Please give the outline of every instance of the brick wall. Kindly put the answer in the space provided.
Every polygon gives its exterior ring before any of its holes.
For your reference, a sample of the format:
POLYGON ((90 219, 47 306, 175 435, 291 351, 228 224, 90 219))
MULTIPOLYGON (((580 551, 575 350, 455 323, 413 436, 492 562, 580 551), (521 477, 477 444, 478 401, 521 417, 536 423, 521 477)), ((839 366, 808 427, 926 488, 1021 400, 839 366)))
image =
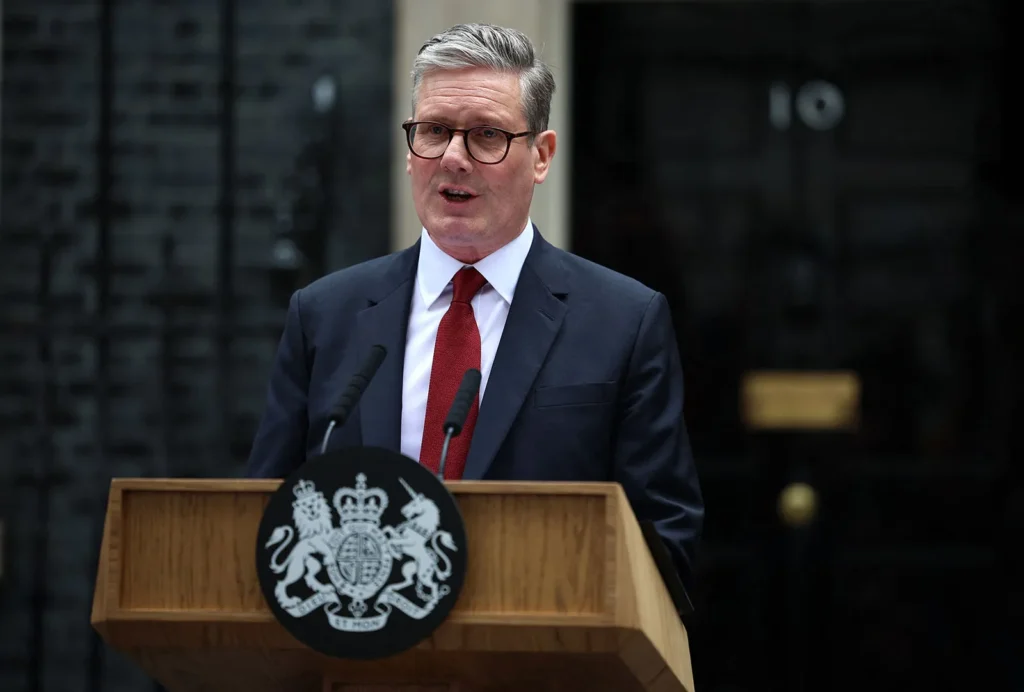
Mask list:
POLYGON ((9 522, 6 574, 0 584, 0 691, 78 692, 150 689, 148 679, 117 655, 96 647, 88 619, 105 492, 111 476, 237 476, 262 407, 266 379, 289 292, 319 273, 387 251, 389 150, 397 128, 391 126, 391 4, 321 0, 197 0, 113 2, 107 15, 100 0, 5 0, 3 29, 2 192, 0 239, 0 515, 9 522), (318 77, 334 83, 333 111, 318 114, 311 95, 318 77), (305 253, 310 261, 292 268, 287 262, 289 246, 305 253), (225 75, 232 100, 222 100, 225 75))

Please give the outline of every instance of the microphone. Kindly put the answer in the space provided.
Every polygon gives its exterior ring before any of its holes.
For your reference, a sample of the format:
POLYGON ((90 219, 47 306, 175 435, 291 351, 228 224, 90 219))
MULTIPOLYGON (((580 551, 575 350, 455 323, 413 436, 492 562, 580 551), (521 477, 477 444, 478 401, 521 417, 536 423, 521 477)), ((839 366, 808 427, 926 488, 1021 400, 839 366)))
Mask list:
POLYGON ((324 435, 319 453, 325 454, 330 437, 335 427, 339 427, 343 425, 354 407, 361 397, 366 387, 374 376, 386 355, 386 349, 380 345, 374 345, 359 371, 353 376, 343 393, 338 403, 331 412, 328 426, 324 435))
POLYGON ((445 466, 449 443, 452 437, 460 434, 463 426, 479 389, 482 374, 476 369, 469 369, 465 373, 455 396, 447 417, 443 425, 445 436, 441 452, 437 476, 440 481, 444 481, 445 466))

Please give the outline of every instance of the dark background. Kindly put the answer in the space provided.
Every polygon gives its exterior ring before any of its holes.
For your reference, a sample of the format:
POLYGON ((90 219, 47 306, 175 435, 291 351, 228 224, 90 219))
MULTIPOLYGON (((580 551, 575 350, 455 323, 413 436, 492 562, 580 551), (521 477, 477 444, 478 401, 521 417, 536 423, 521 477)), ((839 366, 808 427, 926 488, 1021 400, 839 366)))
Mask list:
POLYGON ((1024 229, 1018 173, 1022 116, 1014 58, 1020 58, 1020 10, 1006 3, 886 2, 590 3, 575 11, 573 211, 573 249, 642 279, 667 294, 674 310, 687 376, 687 414, 708 508, 691 639, 698 690, 1023 689, 1022 574, 1011 566, 1022 535, 1018 421, 1021 410, 1020 235, 1024 229), (851 432, 764 433, 746 429, 737 401, 745 373, 773 370, 854 371, 863 387, 858 428, 851 432), (809 525, 790 527, 777 514, 780 492, 799 481, 817 492, 818 514, 809 525), (819 80, 833 85, 843 106, 831 121, 829 104, 802 115, 797 94, 819 80), (789 93, 788 106, 772 111, 772 93, 789 93))
POLYGON ((2 188, 0 259, 0 512, 7 524, 5 574, 0 585, 0 691, 63 692, 151 689, 144 677, 94 638, 88 619, 106 490, 112 476, 239 476, 262 408, 267 378, 290 292, 326 270, 388 251, 391 125, 391 8, 389 3, 273 0, 61 1, 5 0, 3 17, 2 188), (311 93, 323 75, 336 82, 333 111, 318 114, 311 93))
MULTIPOLYGON (((1024 588, 1016 554, 1024 543, 1019 440, 1014 427, 1021 411, 1021 199, 1020 10, 1006 2, 870 2, 582 3, 572 13, 574 56, 571 171, 572 249, 640 278, 670 296, 687 374, 687 414, 709 510, 689 633, 700 691, 881 689, 1022 690, 1024 588), (856 371, 864 389, 860 428, 854 433, 760 433, 746 429, 736 406, 743 373, 770 368, 856 371), (820 130, 790 106, 770 114, 770 93, 794 94, 814 79, 834 84, 844 103, 841 118, 820 130), (807 482, 818 494, 818 514, 808 526, 788 527, 776 513, 779 492, 793 481, 807 482)), ((325 272, 388 251, 390 154, 400 118, 391 113, 392 8, 388 2, 252 0, 5 0, 3 7, 2 175, 0 218, 0 515, 6 527, 0 598, 0 690, 7 692, 116 692, 151 688, 144 675, 98 642, 87 623, 105 494, 111 476, 239 476, 263 403, 266 379, 290 292, 325 272)))

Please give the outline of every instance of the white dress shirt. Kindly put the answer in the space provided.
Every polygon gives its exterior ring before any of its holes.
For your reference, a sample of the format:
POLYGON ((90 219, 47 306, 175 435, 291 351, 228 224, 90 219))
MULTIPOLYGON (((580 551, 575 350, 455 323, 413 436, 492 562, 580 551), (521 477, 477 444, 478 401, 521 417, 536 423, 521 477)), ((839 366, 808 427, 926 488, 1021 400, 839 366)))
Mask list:
MULTIPOLYGON (((443 252, 423 229, 421 233, 421 243, 408 327, 404 366, 401 429, 401 453, 419 461, 435 342, 440 321, 449 308, 453 294, 452 281, 455 274, 466 265, 443 252)), ((479 398, 482 403, 487 382, 522 267, 532 244, 533 236, 532 222, 528 219, 524 230, 512 241, 474 265, 487 282, 471 301, 481 338, 481 379, 479 398)))

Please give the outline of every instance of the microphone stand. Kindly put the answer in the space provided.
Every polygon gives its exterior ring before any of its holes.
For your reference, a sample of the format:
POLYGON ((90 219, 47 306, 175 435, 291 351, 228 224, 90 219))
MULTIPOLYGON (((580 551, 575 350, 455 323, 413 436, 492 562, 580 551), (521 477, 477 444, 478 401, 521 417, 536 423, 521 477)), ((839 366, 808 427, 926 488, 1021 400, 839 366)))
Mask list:
POLYGON ((456 428, 456 426, 449 424, 444 427, 446 433, 443 441, 439 464, 437 475, 438 480, 444 483, 444 474, 447 454, 450 441, 454 435, 456 428))
POLYGON ((336 426, 336 418, 332 417, 325 432, 322 442, 320 450, 321 455, 325 454, 327 449, 331 434, 336 426))
POLYGON ((446 460, 450 441, 453 436, 460 434, 472 404, 478 392, 481 380, 481 374, 478 369, 472 368, 464 373, 463 378, 457 391, 447 417, 443 425, 443 429, 445 433, 436 476, 443 484, 446 460))

